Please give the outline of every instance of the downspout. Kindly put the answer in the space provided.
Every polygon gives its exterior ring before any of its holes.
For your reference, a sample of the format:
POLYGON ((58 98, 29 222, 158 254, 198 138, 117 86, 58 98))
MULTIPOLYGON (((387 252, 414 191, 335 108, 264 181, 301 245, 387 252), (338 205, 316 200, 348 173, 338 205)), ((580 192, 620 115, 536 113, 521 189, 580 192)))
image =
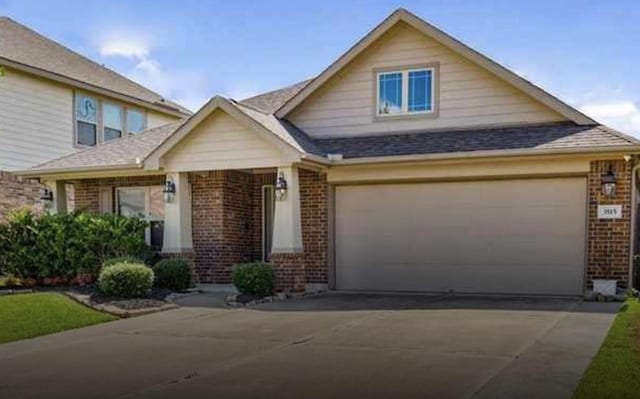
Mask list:
POLYGON ((629 288, 638 288, 633 286, 634 284, 634 265, 635 251, 636 229, 637 225, 636 221, 637 215, 637 190, 638 170, 640 170, 639 155, 635 155, 630 159, 636 164, 632 167, 631 176, 632 181, 631 188, 631 215, 630 226, 631 230, 630 239, 629 273, 629 288))

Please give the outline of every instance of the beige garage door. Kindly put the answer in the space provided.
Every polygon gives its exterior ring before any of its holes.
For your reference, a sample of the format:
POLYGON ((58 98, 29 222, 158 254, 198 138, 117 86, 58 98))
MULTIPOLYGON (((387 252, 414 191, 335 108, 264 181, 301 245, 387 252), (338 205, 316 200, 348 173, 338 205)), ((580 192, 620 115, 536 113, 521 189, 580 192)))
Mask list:
POLYGON ((585 252, 586 182, 583 177, 465 182, 337 186, 336 191, 336 289, 348 290, 426 291, 447 292, 578 295, 582 292, 585 252))

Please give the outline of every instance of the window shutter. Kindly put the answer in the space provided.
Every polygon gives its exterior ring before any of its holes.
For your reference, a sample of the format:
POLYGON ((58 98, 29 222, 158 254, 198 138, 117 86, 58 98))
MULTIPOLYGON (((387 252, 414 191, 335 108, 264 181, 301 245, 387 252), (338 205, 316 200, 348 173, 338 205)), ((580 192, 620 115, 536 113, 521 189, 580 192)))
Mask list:
POLYGON ((110 214, 114 212, 113 195, 113 187, 100 187, 99 196, 99 205, 100 213, 105 214, 110 214))

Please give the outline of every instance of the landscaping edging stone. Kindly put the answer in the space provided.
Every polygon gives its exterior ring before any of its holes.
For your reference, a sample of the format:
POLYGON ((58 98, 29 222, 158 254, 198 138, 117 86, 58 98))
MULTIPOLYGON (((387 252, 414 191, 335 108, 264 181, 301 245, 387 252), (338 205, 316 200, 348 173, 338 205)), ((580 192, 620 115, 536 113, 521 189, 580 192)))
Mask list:
POLYGON ((21 294, 25 294, 32 293, 35 291, 31 289, 1 289, 0 292, 0 296, 10 295, 21 294))
MULTIPOLYGON (((77 302, 93 309, 111 314, 123 318, 127 318, 141 316, 168 310, 179 308, 178 304, 172 303, 165 303, 164 305, 158 306, 145 307, 137 309, 124 309, 108 303, 100 304, 91 301, 91 295, 68 291, 63 294, 77 302)), ((131 301, 144 301, 147 299, 133 299, 131 301)))
POLYGON ((249 307, 261 304, 268 303, 284 301, 288 299, 304 297, 309 296, 317 296, 322 294, 322 291, 313 291, 315 292, 293 293, 287 293, 283 292, 270 296, 265 297, 258 299, 252 300, 244 303, 237 300, 244 294, 240 294, 240 293, 227 296, 226 300, 228 306, 236 308, 249 307))

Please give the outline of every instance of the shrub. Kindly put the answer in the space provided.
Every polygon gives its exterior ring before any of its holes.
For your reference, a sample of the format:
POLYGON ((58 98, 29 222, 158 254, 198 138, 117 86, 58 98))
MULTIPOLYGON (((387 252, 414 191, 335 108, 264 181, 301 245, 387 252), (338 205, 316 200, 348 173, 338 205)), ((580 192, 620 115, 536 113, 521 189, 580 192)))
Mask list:
POLYGON ((145 220, 114 215, 98 215, 78 211, 68 214, 44 214, 38 217, 28 210, 19 210, 9 215, 7 222, 0 224, 0 272, 24 278, 52 278, 57 277, 72 278, 80 274, 90 274, 95 276, 105 260, 116 257, 132 257, 141 258, 147 255, 149 248, 145 241, 144 232, 148 224, 145 220))
POLYGON ((116 264, 121 263, 128 263, 147 264, 141 259, 136 257, 130 256, 124 256, 120 257, 117 257, 111 258, 107 260, 102 263, 102 267, 103 269, 116 264))
POLYGON ((128 263, 125 262, 112 265, 103 269, 100 274, 98 281, 98 286, 101 293, 107 296, 127 298, 142 297, 148 296, 153 285, 154 275, 152 269, 143 264, 137 263, 128 263))
POLYGON ((191 280, 191 271, 189 265, 184 260, 178 259, 162 259, 153 268, 155 276, 155 281, 154 283, 157 287, 164 288, 176 291, 182 291, 190 287, 191 280))
POLYGON ((271 295, 273 293, 275 276, 274 270, 270 264, 259 262, 254 262, 235 265, 233 271, 232 278, 232 282, 241 293, 250 295, 265 296, 271 295))

